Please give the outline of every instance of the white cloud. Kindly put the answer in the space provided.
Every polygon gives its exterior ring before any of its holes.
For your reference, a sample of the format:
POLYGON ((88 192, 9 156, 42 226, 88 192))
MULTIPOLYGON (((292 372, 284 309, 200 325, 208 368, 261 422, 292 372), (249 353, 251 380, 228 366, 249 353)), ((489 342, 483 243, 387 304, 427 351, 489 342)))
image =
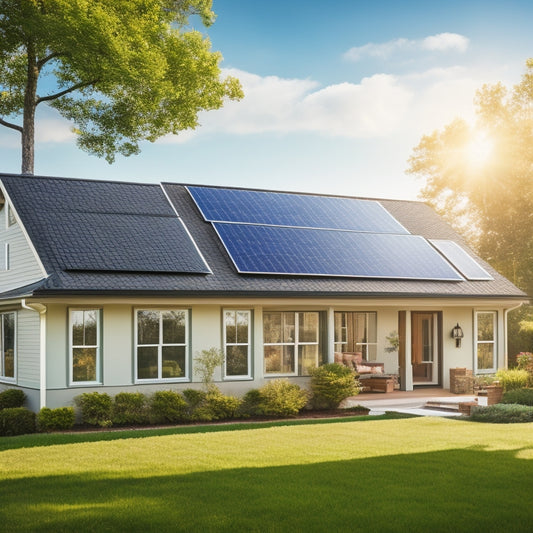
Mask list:
POLYGON ((35 128, 36 129, 35 140, 38 143, 62 143, 71 142, 76 136, 72 130, 72 125, 64 119, 59 117, 57 118, 45 118, 37 120, 35 128))
MULTIPOLYGON (((392 75, 379 74, 363 79, 357 84, 345 82, 320 88, 317 82, 310 80, 285 79, 274 76, 262 77, 238 70, 228 70, 224 73, 234 75, 240 80, 246 97, 241 102, 227 102, 222 109, 201 114, 200 121, 202 126, 195 132, 199 135, 209 133, 255 134, 271 132, 283 134, 294 132, 316 132, 321 134, 354 138, 382 137, 400 125, 407 111, 411 95, 392 75)), ((184 136, 166 136, 164 142, 183 142, 184 136)), ((189 138, 194 134, 188 131, 184 138, 189 138)))
POLYGON ((351 48, 342 55, 345 59, 356 62, 366 57, 375 57, 385 59, 398 52, 427 50, 443 52, 448 51, 465 52, 469 45, 469 39, 459 34, 451 33, 441 33, 418 40, 412 40, 401 38, 382 43, 368 43, 362 46, 351 48))

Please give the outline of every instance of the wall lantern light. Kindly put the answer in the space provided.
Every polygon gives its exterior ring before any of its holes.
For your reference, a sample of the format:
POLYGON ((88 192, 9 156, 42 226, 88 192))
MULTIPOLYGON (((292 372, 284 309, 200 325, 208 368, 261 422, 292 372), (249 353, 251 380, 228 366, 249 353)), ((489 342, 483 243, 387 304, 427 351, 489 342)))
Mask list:
POLYGON ((455 339, 456 343, 456 347, 459 348, 461 345, 461 340, 464 336, 463 329, 459 326, 458 322, 457 325, 452 329, 451 333, 451 337, 455 339))

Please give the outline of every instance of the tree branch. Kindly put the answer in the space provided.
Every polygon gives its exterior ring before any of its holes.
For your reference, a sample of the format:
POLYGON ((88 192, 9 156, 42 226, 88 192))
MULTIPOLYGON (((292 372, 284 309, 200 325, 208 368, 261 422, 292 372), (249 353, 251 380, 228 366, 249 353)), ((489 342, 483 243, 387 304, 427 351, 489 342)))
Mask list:
POLYGON ((23 128, 20 126, 6 121, 1 118, 0 119, 0 125, 13 129, 21 133, 23 132, 23 128))
POLYGON ((59 98, 65 95, 73 92, 81 88, 90 86, 96 84, 99 80, 95 79, 88 82, 81 82, 70 87, 64 90, 54 94, 38 98, 35 104, 36 106, 42 102, 54 100, 59 98))
POLYGON ((39 72, 45 64, 51 60, 66 54, 58 52, 54 52, 36 62, 39 72))

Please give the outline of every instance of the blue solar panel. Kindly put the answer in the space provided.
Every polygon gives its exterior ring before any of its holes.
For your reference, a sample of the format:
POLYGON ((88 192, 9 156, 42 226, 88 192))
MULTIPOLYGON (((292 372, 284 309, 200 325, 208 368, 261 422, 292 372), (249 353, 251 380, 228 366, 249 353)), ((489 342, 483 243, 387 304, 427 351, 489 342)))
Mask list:
POLYGON ((187 188, 205 219, 212 222, 228 222, 296 227, 336 229, 376 233, 410 234, 378 201, 338 197, 235 189, 189 186, 187 188))
POLYGON ((431 244, 468 280, 491 280, 494 278, 476 262, 466 251, 453 241, 447 240, 430 240, 431 244))
POLYGON ((374 234, 343 231, 222 223, 213 223, 215 228, 239 272, 295 275, 332 276, 459 281, 463 279, 435 249, 423 237, 412 235, 374 234))

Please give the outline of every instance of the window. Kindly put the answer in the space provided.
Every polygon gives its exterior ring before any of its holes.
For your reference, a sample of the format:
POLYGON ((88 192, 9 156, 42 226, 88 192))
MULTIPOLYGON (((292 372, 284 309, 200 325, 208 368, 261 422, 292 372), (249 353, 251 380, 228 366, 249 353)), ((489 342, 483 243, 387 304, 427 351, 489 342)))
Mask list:
POLYGON ((17 221, 13 210, 11 206, 8 203, 7 214, 7 226, 9 227, 15 224, 16 224, 17 221))
POLYGON ((377 360, 377 312, 334 312, 335 331, 334 346, 335 352, 361 352, 364 359, 369 360, 377 360))
POLYGON ((72 384, 98 383, 101 381, 100 374, 100 309, 71 309, 69 314, 70 318, 70 380, 72 384))
POLYGON ((226 378, 251 378, 251 337, 250 333, 251 323, 251 312, 247 310, 224 310, 224 326, 225 368, 224 372, 226 378))
POLYGON ((496 338, 496 312, 476 312, 476 342, 477 364, 477 371, 482 372, 494 372, 496 369, 496 346, 495 342, 496 338))
POLYGON ((309 370, 318 366, 320 350, 319 343, 319 312, 264 312, 264 366, 265 374, 300 375, 309 375, 309 370))
POLYGON ((188 366, 187 362, 188 342, 188 312, 184 310, 137 310, 136 315, 136 381, 184 381, 188 379, 188 366))
POLYGON ((15 341, 16 337, 15 324, 15 312, 9 312, 0 314, 0 370, 0 379, 8 381, 15 381, 16 357, 16 345, 15 341))

